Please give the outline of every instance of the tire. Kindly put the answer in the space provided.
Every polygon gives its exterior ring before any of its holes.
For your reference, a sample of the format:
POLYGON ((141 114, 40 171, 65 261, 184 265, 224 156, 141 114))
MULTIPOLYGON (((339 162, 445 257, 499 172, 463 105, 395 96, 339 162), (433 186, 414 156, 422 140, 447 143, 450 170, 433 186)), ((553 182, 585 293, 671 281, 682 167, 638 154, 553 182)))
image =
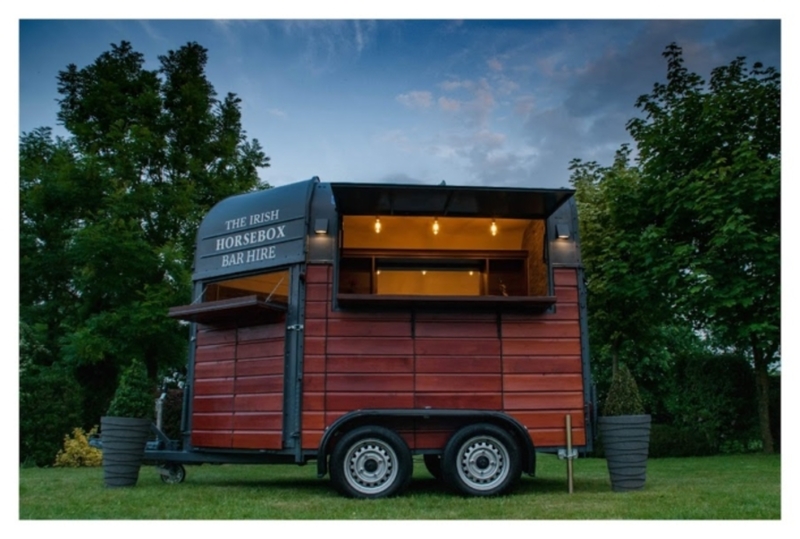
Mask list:
POLYGON ((158 469, 162 482, 169 484, 178 484, 183 482, 186 476, 186 472, 183 465, 174 463, 168 463, 158 467, 158 469))
POLYGON ((467 426, 456 432, 446 444, 442 462, 442 471, 445 482, 452 488, 462 494, 472 496, 491 496, 506 493, 512 488, 521 475, 520 451, 518 445, 510 434, 501 428, 490 424, 477 424, 467 426))
POLYGON ((427 470, 434 478, 441 481, 443 477, 442 472, 441 455, 435 454, 426 454, 423 456, 424 464, 427 470))
POLYGON ((343 495, 356 498, 380 498, 396 495, 408 486, 411 479, 413 464, 409 448, 400 436, 387 428, 376 426, 365 426, 353 430, 343 435, 336 445, 331 455, 330 475, 335 488, 343 495))

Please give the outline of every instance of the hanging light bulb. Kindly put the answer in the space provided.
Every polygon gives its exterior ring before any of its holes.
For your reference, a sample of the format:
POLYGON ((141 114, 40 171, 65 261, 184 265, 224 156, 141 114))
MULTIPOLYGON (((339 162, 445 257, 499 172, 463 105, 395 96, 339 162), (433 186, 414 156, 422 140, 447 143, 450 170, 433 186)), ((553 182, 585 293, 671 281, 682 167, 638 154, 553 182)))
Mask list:
POLYGON ((492 222, 490 228, 491 234, 494 236, 496 236, 498 228, 497 227, 495 220, 492 220, 492 222))
POLYGON ((379 218, 377 216, 375 221, 374 228, 374 229, 376 233, 380 233, 381 229, 381 223, 379 218))
POLYGON ((439 230, 438 218, 435 218, 432 228, 434 235, 438 234, 439 230))

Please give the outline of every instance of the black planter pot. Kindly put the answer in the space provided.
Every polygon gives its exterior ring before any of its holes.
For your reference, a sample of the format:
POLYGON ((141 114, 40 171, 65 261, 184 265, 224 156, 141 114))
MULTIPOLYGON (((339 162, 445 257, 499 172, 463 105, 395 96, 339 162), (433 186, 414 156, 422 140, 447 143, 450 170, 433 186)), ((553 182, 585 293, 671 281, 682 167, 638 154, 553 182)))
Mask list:
POLYGON ((631 415, 627 416, 617 416, 599 417, 599 431, 604 448, 613 491, 620 492, 642 489, 645 484, 650 435, 651 421, 651 415, 631 415))
POLYGON ((150 435, 151 420, 147 419, 116 417, 101 417, 101 435, 103 458, 104 482, 107 487, 117 487, 132 486, 137 483, 139 472, 143 459, 145 446, 150 435))

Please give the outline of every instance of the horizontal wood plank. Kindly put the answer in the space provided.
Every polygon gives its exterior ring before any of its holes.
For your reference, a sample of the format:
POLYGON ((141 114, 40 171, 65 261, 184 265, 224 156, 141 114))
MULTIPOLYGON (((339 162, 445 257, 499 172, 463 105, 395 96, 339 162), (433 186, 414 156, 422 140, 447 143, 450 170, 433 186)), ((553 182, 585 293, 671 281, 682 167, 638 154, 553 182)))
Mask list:
POLYGON ((503 408, 508 411, 517 410, 551 410, 574 409, 582 409, 584 405, 584 399, 581 392, 565 392, 557 393, 535 392, 506 392, 503 397, 503 408))
POLYGON ((228 412, 232 412, 234 408, 234 399, 233 395, 226 395, 222 396, 207 396, 203 397, 199 396, 195 396, 192 402, 192 408, 194 413, 199 413, 228 412))
POLYGON ((566 429, 566 415, 571 415, 573 431, 584 428, 584 422, 585 418, 583 410, 564 410, 560 411, 543 411, 537 412, 533 411, 516 411, 509 414, 513 417, 528 429, 566 429))
POLYGON ((416 394, 414 404, 418 408, 430 407, 436 409, 473 409, 500 410, 502 406, 502 399, 500 393, 478 393, 474 394, 464 393, 423 393, 421 392, 416 394))
POLYGON ((416 359, 416 373, 501 373, 501 358, 497 355, 493 356, 479 356, 463 357, 441 356, 421 356, 416 359))
MULTIPOLYGON (((550 429, 544 429, 540 430, 530 430, 529 433, 534 443, 534 447, 541 448, 549 447, 558 448, 562 448, 566 446, 566 434, 564 430, 550 429)), ((575 429, 572 434, 574 446, 582 446, 586 444, 586 440, 585 431, 575 429)))
POLYGON ((233 360, 236 356, 236 346, 231 344, 226 344, 224 345, 216 345, 198 346, 195 353, 195 363, 212 362, 228 360, 233 360))
POLYGON ((497 339, 425 339, 419 338, 414 340, 414 350, 418 358, 425 355, 438 356, 457 356, 461 357, 484 356, 500 355, 500 341, 497 339))
POLYGON ((283 415, 279 412, 272 412, 268 413, 236 413, 233 417, 233 426, 234 430, 256 430, 281 431, 283 427, 283 415))
POLYGON ((199 396, 220 395, 218 396, 231 395, 234 393, 234 378, 225 378, 223 379, 206 379, 196 380, 194 386, 194 395, 199 396))
POLYGON ((535 320, 536 321, 503 322, 502 327, 502 334, 503 338, 580 338, 580 326, 577 320, 573 321, 535 320))
POLYGON ((301 436, 301 443, 302 449, 307 450, 314 450, 318 449, 324 432, 320 430, 303 429, 301 436))
POLYGON ((417 374, 415 378, 415 389, 420 392, 465 392, 469 393, 488 392, 500 392, 502 388, 502 380, 500 374, 417 374))
POLYGON ((367 393, 363 392, 351 393, 347 393, 327 392, 325 400, 325 406, 326 410, 335 411, 349 411, 368 408, 382 409, 393 408, 411 408, 414 404, 414 396, 412 392, 402 393, 391 393, 387 392, 379 393, 367 393))
POLYGON ((554 277, 554 282, 555 286, 569 286, 576 287, 578 282, 577 279, 577 270, 570 268, 558 268, 553 271, 554 277))
POLYGON ((564 355, 569 356, 580 355, 581 351, 579 339, 546 339, 542 338, 528 339, 523 339, 503 338, 503 356, 553 356, 564 355))
POLYGON ((306 301, 322 302, 326 302, 330 301, 329 285, 326 283, 311 282, 306 285, 306 301))
POLYGON ((582 391, 583 387, 583 382, 581 374, 508 374, 503 376, 503 387, 505 391, 547 391, 552 392, 559 391, 582 391))
POLYGON ((405 356, 362 356, 358 357, 338 356, 330 356, 327 361, 327 372, 332 373, 354 373, 365 372, 388 373, 409 373, 413 372, 413 366, 414 362, 412 354, 405 356))
POLYGON ((234 367, 235 363, 232 359, 227 361, 211 361, 199 362, 195 364, 195 379, 209 379, 233 377, 235 372, 234 367))
POLYGON ((235 385, 235 394, 281 393, 283 390, 283 374, 279 375, 262 376, 244 377, 237 377, 235 385))
POLYGON ((236 362, 235 370, 237 377, 259 376, 268 375, 283 375, 284 367, 284 359, 282 355, 275 357, 263 357, 255 359, 243 359, 236 362))
POLYGON ((309 264, 306 268, 306 283, 326 283, 331 281, 332 273, 332 266, 328 265, 315 265, 309 264))
POLYGON ((192 429, 213 431, 216 430, 231 430, 233 427, 233 413, 194 413, 192 421, 192 429))
POLYGON ((557 302, 574 303, 578 302, 578 292, 577 288, 573 287, 559 286, 555 286, 555 293, 557 300, 557 302))
POLYGON ((271 394, 262 394, 236 395, 234 403, 237 412, 264 412, 281 411, 283 408, 283 393, 273 393, 271 394))
POLYGON ((249 449, 268 449, 277 450, 282 448, 282 433, 279 431, 234 431, 232 437, 232 443, 234 448, 249 449))
POLYGON ((417 321, 414 328, 416 338, 423 338, 430 337, 437 338, 464 338, 468 339, 477 338, 498 338, 498 328, 495 320, 483 322, 463 321, 458 322, 452 321, 417 321))
POLYGON ((326 355, 315 355, 305 354, 303 360, 303 369, 304 373, 321 373, 325 372, 326 368, 326 355))
POLYGON ((374 373, 366 374, 344 373, 329 373, 326 378, 326 387, 327 391, 343 392, 374 392, 378 391, 395 392, 401 392, 412 391, 414 387, 414 376, 411 374, 392 374, 374 373))
POLYGON ((235 329, 223 329, 208 328, 204 329, 198 329, 196 336, 196 342, 198 346, 201 346, 217 344, 233 344, 236 342, 237 338, 235 329))
POLYGON ((544 374, 551 373, 582 373, 582 363, 580 355, 566 356, 521 356, 503 357, 503 363, 504 373, 508 374, 519 373, 540 373, 544 374))
POLYGON ((191 435, 191 442, 194 447, 225 448, 232 448, 232 431, 227 431, 223 432, 219 431, 204 431, 193 429, 191 435))
POLYGON ((360 320, 353 320, 333 319, 328 322, 327 330, 329 335, 335 337, 401 337, 410 338, 412 334, 410 321, 360 320))
POLYGON ((305 411, 321 411, 325 410, 325 393, 321 392, 313 393, 309 391, 304 391, 302 397, 302 409, 305 411))
POLYGON ((329 337, 327 341, 327 354, 332 355, 365 356, 383 355, 387 356, 394 355, 406 356, 414 353, 412 339, 394 338, 361 338, 357 339, 341 337, 329 337))

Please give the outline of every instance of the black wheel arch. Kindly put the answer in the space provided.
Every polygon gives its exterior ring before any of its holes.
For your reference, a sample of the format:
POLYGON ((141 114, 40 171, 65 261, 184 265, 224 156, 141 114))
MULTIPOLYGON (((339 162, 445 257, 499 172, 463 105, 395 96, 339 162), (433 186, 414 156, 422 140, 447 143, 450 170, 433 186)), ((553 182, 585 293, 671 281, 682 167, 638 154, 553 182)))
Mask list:
POLYGON ((370 424, 385 426, 393 421, 408 419, 453 419, 457 426, 477 422, 493 424, 506 429, 518 443, 522 473, 535 474, 536 456, 535 448, 526 428, 517 420, 508 414, 497 411, 449 409, 365 409, 352 411, 339 418, 327 427, 319 443, 317 457, 317 474, 320 479, 328 473, 328 461, 336 436, 358 427, 370 424))

